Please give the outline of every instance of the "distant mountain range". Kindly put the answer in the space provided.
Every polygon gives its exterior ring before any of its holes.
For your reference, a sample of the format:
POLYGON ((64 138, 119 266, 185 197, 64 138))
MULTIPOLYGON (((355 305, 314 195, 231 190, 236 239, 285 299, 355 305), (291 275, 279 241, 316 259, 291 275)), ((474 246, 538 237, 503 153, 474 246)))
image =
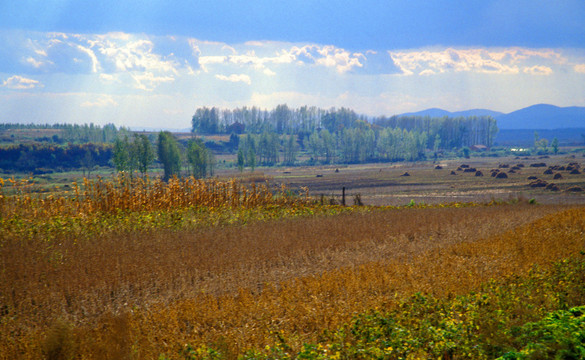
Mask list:
POLYGON ((450 117, 457 117, 480 116, 491 116, 495 118, 499 116, 504 115, 504 113, 499 112, 486 109, 475 109, 463 111, 454 112, 450 112, 439 108, 432 108, 421 111, 410 113, 405 113, 400 115, 407 116, 418 116, 441 117, 447 116, 450 117))
POLYGON ((451 112, 436 108, 429 109, 418 112, 401 114, 402 115, 441 117, 445 116, 454 117, 479 116, 492 116, 497 120, 499 129, 555 129, 578 128, 585 128, 585 107, 561 107, 545 104, 539 104, 531 106, 506 114, 500 112, 484 109, 477 109, 455 112, 451 112))

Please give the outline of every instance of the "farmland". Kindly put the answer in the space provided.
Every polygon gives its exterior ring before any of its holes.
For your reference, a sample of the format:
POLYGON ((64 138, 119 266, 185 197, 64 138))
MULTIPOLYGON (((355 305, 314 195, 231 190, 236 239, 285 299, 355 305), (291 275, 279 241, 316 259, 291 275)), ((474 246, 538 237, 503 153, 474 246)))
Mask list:
POLYGON ((491 358, 524 354, 545 358, 563 351, 582 356, 583 345, 575 331, 562 331, 563 326, 582 328, 585 266, 585 213, 582 194, 567 190, 585 185, 585 176, 567 172, 567 164, 584 162, 564 155, 545 159, 484 158, 408 164, 278 168, 263 168, 251 174, 221 169, 216 180, 174 179, 167 184, 157 179, 91 178, 62 188, 40 187, 26 180, 3 181, 0 209, 0 353, 2 358, 188 359, 205 358, 491 358), (539 336, 550 321, 557 325, 557 343, 541 342, 539 336), (530 175, 551 183, 556 172, 559 191, 530 186, 530 175), (339 206, 341 188, 347 187, 347 206, 339 206), (482 178, 460 167, 466 164, 485 173, 482 178), (509 174, 505 180, 490 176, 492 168, 509 174), (365 206, 352 206, 357 193, 365 206), (542 173, 551 166, 558 166, 552 175, 542 173), (521 162, 524 166, 510 174, 511 168, 521 162), (547 161, 546 167, 530 166, 547 161))

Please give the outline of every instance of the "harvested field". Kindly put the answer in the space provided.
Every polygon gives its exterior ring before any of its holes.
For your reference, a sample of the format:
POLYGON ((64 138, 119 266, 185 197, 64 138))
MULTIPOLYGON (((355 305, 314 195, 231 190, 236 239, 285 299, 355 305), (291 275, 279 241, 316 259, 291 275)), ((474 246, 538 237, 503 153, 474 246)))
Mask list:
MULTIPOLYGON (((323 195, 340 199, 342 187, 346 188, 349 197, 359 193, 364 204, 369 205, 405 205, 411 201, 429 203, 446 203, 454 201, 469 201, 488 202, 492 200, 501 200, 506 201, 512 198, 535 198, 541 203, 585 204, 585 195, 564 191, 573 186, 585 187, 585 175, 570 175, 564 171, 563 178, 555 182, 561 191, 554 193, 529 187, 526 179, 535 179, 542 176, 544 171, 538 162, 533 158, 519 159, 511 158, 473 158, 463 164, 458 160, 446 160, 439 163, 425 162, 411 163, 344 165, 308 167, 289 167, 278 170, 266 168, 262 170, 264 177, 273 184, 284 183, 294 190, 306 185, 313 196, 323 195), (463 172, 471 167, 487 176, 475 177, 475 172, 463 172), (510 163, 517 169, 513 172, 505 172, 512 167, 510 163), (444 171, 434 170, 438 164, 444 171), (539 164, 535 167, 530 167, 534 163, 539 164), (315 173, 323 176, 316 178, 315 173), (411 176, 399 176, 407 173, 411 176), (497 178, 498 173, 505 173, 497 178)), ((547 161, 550 166, 564 167, 575 160, 565 156, 549 156, 547 161)), ((223 172, 220 176, 238 175, 234 172, 223 172)))
MULTIPOLYGON (((140 345, 141 357, 154 357, 180 343, 205 344, 227 336, 230 348, 237 352, 252 344, 261 347, 271 342, 270 328, 298 334, 298 341, 312 340, 321 329, 339 325, 354 313, 389 302, 397 294, 405 296, 415 291, 424 291, 439 295, 467 291, 488 278, 523 269, 535 262, 546 262, 575 250, 573 246, 583 246, 581 237, 574 245, 546 247, 546 243, 510 243, 494 241, 531 223, 544 224, 555 219, 547 216, 562 210, 559 206, 502 205, 486 207, 386 210, 331 216, 254 223, 244 226, 231 226, 190 231, 165 231, 103 235, 90 242, 76 243, 75 239, 61 239, 59 249, 62 256, 56 264, 45 257, 52 247, 47 242, 36 242, 23 246, 17 242, 6 242, 0 253, 3 272, 0 278, 1 287, 14 290, 1 296, 8 312, 20 318, 18 323, 6 322, 0 327, 3 337, 16 331, 22 335, 0 345, 6 354, 15 354, 18 348, 29 347, 30 355, 39 356, 42 333, 61 319, 76 327, 80 336, 96 331, 96 325, 117 321, 127 322, 128 338, 140 345), (187 320, 196 331, 186 331, 182 326, 172 325, 187 320), (515 259, 513 264, 506 260, 509 255, 515 259)), ((105 345, 76 338, 86 355, 105 345)))

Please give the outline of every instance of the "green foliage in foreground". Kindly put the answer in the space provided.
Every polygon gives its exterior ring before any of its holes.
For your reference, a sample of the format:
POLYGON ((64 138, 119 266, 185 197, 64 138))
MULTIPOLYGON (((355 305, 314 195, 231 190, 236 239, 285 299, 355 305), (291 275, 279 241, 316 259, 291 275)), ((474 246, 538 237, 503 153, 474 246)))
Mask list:
MULTIPOLYGON (((448 298, 439 298, 419 293, 401 302, 390 310, 379 309, 355 316, 351 323, 339 329, 321 334, 319 343, 307 343, 298 351, 293 351, 281 334, 275 334, 279 345, 247 351, 240 359, 585 359, 585 252, 576 258, 562 261, 546 270, 535 268, 526 276, 508 278, 500 282, 493 281, 486 284, 476 292, 448 298)), ((180 355, 185 359, 224 359, 220 350, 206 347, 195 349, 187 345, 180 355)))

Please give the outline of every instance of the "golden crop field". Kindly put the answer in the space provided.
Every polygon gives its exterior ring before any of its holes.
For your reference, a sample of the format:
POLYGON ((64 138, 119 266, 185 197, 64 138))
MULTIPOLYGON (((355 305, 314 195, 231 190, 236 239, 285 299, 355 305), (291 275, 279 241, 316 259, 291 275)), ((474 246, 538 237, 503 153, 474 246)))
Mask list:
POLYGON ((276 190, 268 185, 243 185, 235 181, 173 179, 167 184, 157 180, 120 178, 88 180, 72 186, 70 191, 37 195, 31 182, 2 181, 0 208, 0 359, 167 359, 304 358, 308 359, 367 358, 494 358, 526 347, 512 330, 543 319, 551 312, 582 306, 585 295, 585 208, 566 205, 543 205, 527 203, 461 203, 391 207, 321 205, 305 192, 298 195, 282 187, 276 190))

